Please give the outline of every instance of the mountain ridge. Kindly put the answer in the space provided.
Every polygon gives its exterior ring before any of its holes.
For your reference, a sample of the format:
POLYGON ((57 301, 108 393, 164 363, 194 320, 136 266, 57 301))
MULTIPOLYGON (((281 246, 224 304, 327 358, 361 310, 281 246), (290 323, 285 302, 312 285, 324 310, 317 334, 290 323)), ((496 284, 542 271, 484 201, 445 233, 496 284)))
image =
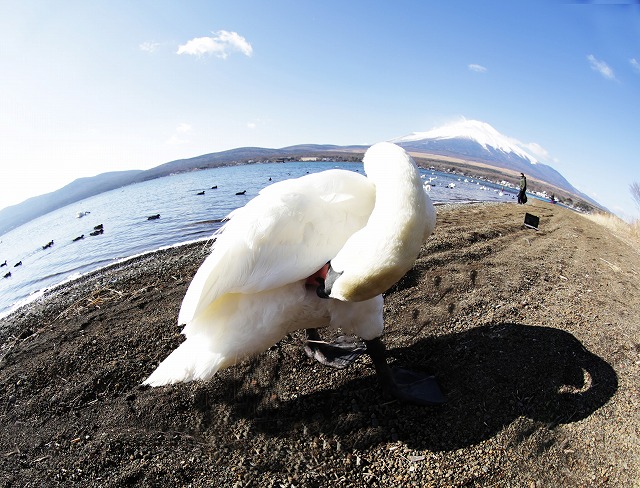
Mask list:
POLYGON ((504 153, 513 153, 523 159, 528 159, 531 163, 536 164, 539 160, 529 153, 518 140, 504 135, 499 132, 489 124, 485 122, 474 120, 464 119, 460 121, 438 127, 426 132, 416 132, 390 141, 400 144, 428 140, 438 140, 467 139, 475 142, 481 145, 485 150, 490 151, 488 147, 489 146, 504 153))
MULTIPOLYGON (((133 170, 103 173, 92 177, 80 178, 53 192, 30 198, 21 203, 0 210, 0 235, 42 215, 97 194, 132 184, 179 173, 226 166, 272 161, 292 160, 304 157, 323 157, 344 160, 360 160, 368 146, 361 145, 302 144, 280 148, 243 147, 167 162, 146 170, 133 170)), ((602 206, 575 188, 555 169, 541 162, 527 151, 519 141, 503 135, 485 122, 465 120, 461 123, 448 125, 425 132, 417 132, 391 140, 406 150, 427 157, 431 155, 449 157, 486 164, 493 167, 527 175, 561 189, 601 208, 602 206)))
POLYGON ((391 140, 408 151, 421 152, 465 159, 485 163, 489 163, 496 167, 525 174, 529 177, 533 177, 574 194, 598 206, 599 204, 575 188, 568 180, 552 167, 542 162, 528 151, 527 146, 516 139, 503 135, 488 123, 475 120, 463 120, 442 126, 426 132, 417 132, 391 140))

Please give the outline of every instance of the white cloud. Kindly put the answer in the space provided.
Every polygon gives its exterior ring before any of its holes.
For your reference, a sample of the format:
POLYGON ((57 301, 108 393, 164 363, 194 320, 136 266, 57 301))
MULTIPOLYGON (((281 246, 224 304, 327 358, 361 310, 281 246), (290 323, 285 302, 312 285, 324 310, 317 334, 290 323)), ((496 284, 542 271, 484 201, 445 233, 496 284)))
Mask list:
POLYGON ((141 43, 139 46, 140 50, 151 53, 155 52, 160 46, 160 43, 149 41, 148 41, 141 43))
POLYGON ((640 73, 640 63, 635 58, 631 58, 629 61, 633 69, 638 73, 640 73))
POLYGON ((525 144, 520 143, 520 145, 538 159, 548 161, 550 158, 549 152, 543 147, 537 143, 533 142, 525 144))
POLYGON ((192 131, 192 125, 185 123, 180 123, 175 129, 173 134, 167 139, 166 143, 172 145, 177 145, 189 143, 191 141, 185 136, 192 131))
POLYGON ((230 51, 238 51, 249 57, 253 54, 253 49, 250 43, 243 37, 235 32, 221 30, 213 33, 213 37, 203 37, 191 39, 184 44, 178 47, 177 54, 188 54, 198 56, 206 54, 214 55, 225 60, 229 55, 230 51))
POLYGON ((472 71, 480 73, 483 73, 487 71, 487 68, 481 65, 477 64, 469 64, 468 67, 469 70, 472 71))
POLYGON ((604 77, 608 79, 614 80, 616 79, 615 74, 613 70, 606 62, 599 60, 594 56, 590 54, 587 57, 588 60, 592 69, 600 73, 604 77))
POLYGON ((253 117, 253 118, 247 121, 246 123, 246 127, 251 130, 255 130, 260 128, 267 127, 270 123, 270 119, 266 118, 258 117, 253 117))
POLYGON ((184 134, 190 132, 192 128, 190 124, 184 123, 182 123, 177 126, 176 131, 178 133, 184 134))

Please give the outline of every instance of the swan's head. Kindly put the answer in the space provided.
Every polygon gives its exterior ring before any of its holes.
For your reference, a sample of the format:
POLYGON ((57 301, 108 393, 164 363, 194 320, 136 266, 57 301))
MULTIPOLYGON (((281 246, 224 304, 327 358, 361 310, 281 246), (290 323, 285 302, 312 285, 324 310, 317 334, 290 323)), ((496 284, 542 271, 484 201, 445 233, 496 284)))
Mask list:
POLYGON ((366 152, 363 162, 366 174, 376 187, 376 201, 366 226, 351 236, 340 251, 331 261, 324 287, 318 294, 345 301, 363 301, 383 293, 396 283, 413 265, 423 243, 435 228, 435 210, 423 187, 417 167, 411 157, 399 146, 389 143, 381 143, 373 146, 366 152))

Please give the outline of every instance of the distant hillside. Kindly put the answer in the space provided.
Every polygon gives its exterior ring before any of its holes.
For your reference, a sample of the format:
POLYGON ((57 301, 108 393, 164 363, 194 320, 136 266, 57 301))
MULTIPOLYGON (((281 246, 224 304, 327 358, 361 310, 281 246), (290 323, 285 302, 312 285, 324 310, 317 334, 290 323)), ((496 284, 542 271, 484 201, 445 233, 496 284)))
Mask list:
POLYGON ((367 146, 309 145, 299 145, 276 149, 253 147, 245 147, 214 153, 207 154, 191 158, 172 161, 139 173, 132 182, 139 182, 183 172, 233 165, 246 164, 258 162, 274 161, 280 159, 294 159, 305 156, 344 157, 345 152, 352 150, 364 152, 367 146))
POLYGON ((0 235, 47 213, 92 196, 131 184, 150 180, 178 173, 224 166, 270 161, 298 159, 303 156, 317 156, 359 160, 366 147, 362 146, 308 145, 299 145, 277 149, 247 147, 203 155, 192 158, 172 161, 147 170, 136 170, 104 173, 93 177, 80 178, 56 191, 31 198, 19 204, 0 210, 0 235), (354 151, 353 157, 347 155, 354 151))
POLYGON ((104 173, 93 177, 80 178, 56 191, 30 198, 21 203, 0 210, 0 235, 29 221, 62 207, 106 191, 130 184, 141 171, 137 170, 104 173))
MULTIPOLYGON (((91 177, 78 179, 60 189, 50 193, 31 198, 19 204, 0 210, 0 235, 25 223, 49 212, 100 193, 131 184, 155 179, 173 174, 218 167, 272 161, 298 160, 302 157, 316 157, 347 161, 360 161, 368 146, 345 146, 305 144, 276 149, 253 147, 245 147, 168 162, 147 170, 136 170, 106 173, 91 177)), ((435 138, 432 133, 416 133, 393 141, 410 151, 424 155, 427 160, 438 155, 473 161, 480 161, 499 172, 501 168, 524 173, 539 180, 550 184, 597 206, 596 202, 577 190, 553 168, 539 162, 519 148, 509 145, 511 140, 500 134, 487 124, 476 122, 482 131, 475 130, 473 135, 443 137, 441 132, 435 138)))
POLYGON ((562 175, 550 166, 539 162, 533 164, 529 161, 512 153, 508 153, 491 148, 479 150, 478 144, 474 141, 463 139, 442 141, 417 141, 398 144, 407 150, 424 153, 479 161, 490 164, 496 167, 510 170, 537 178, 574 193, 578 192, 562 175))
POLYGON ((566 193, 577 196, 599 208, 600 204, 578 190, 556 170, 552 167, 543 163, 530 153, 528 147, 517 140, 501 133, 489 124, 481 121, 464 119, 459 121, 436 128, 426 132, 417 132, 397 138, 392 141, 408 151, 456 158, 483 163, 515 173, 521 173, 549 184, 566 193))

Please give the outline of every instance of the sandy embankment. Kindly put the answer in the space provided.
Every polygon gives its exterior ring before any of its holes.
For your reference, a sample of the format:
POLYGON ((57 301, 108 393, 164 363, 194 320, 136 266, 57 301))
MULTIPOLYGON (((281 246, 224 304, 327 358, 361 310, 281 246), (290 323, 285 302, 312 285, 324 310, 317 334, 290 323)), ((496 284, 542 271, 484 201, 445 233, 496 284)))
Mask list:
POLYGON ((0 325, 0 486, 74 485, 79 486, 529 486, 638 486, 640 482, 640 391, 640 295, 637 291, 640 256, 638 250, 576 213, 539 201, 523 206, 508 204, 440 208, 438 226, 411 272, 386 297, 386 335, 391 362, 435 373, 450 401, 438 409, 403 405, 381 396, 370 363, 364 358, 343 372, 325 368, 307 359, 300 348, 301 334, 292 335, 258 357, 223 372, 210 381, 152 389, 137 386, 181 340, 176 322, 180 301, 189 282, 207 252, 203 244, 162 251, 86 277, 3 319, 0 325), (540 217, 539 231, 522 228, 525 210, 540 217))

